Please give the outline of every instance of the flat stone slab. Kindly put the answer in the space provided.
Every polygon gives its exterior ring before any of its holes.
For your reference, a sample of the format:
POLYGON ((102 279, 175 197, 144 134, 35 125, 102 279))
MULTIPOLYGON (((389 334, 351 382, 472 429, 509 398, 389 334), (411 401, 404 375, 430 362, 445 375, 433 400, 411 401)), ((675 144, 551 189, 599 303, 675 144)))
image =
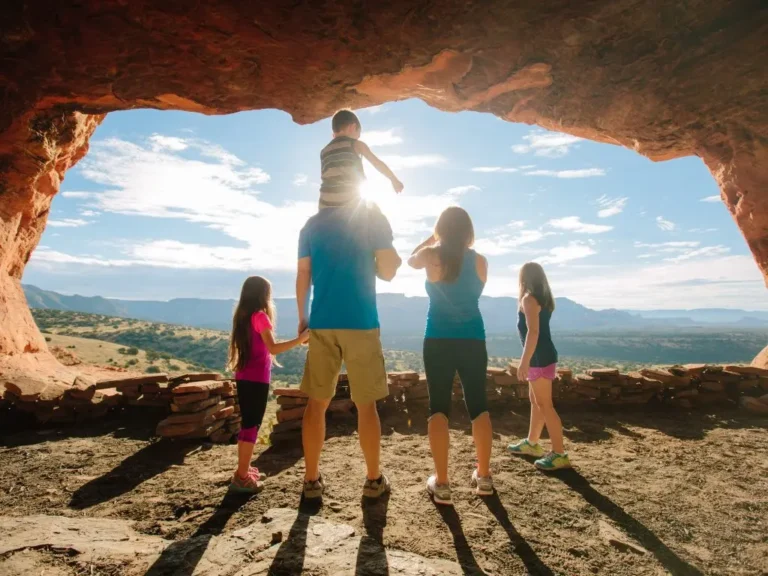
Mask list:
POLYGON ((159 576, 179 573, 181 569, 190 576, 250 576, 265 575, 273 571, 282 574, 332 574, 336 576, 352 576, 356 574, 387 574, 391 576, 459 576, 464 573, 458 563, 439 559, 431 559, 400 550, 387 550, 370 538, 357 533, 353 527, 298 513, 295 509, 269 509, 261 521, 236 531, 216 536, 204 535, 176 542, 135 532, 130 521, 103 518, 47 516, 8 517, 0 515, 0 574, 11 565, 3 567, 12 552, 35 548, 70 550, 82 564, 106 559, 124 563, 121 573, 127 576, 159 576))

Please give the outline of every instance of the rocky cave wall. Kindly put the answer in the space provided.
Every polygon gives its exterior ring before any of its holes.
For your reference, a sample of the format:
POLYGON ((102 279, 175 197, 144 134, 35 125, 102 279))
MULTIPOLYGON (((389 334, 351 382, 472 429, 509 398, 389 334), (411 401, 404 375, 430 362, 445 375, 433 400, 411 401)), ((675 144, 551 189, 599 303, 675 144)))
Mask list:
POLYGON ((599 0, 531 2, 498 1, 474 3, 463 0, 365 2, 342 0, 247 3, 233 0, 190 3, 171 0, 85 0, 81 1, 9 0, 0 9, 0 245, 0 373, 34 374, 66 380, 72 376, 52 360, 29 313, 19 284, 23 270, 45 227, 50 204, 66 171, 88 152, 88 140, 106 112, 134 108, 176 109, 213 114, 268 108, 284 109, 300 124, 316 121, 345 106, 357 108, 415 96, 444 111, 473 110, 630 148, 656 161, 696 154, 703 159, 720 185, 723 200, 740 228, 764 276, 768 279, 768 69, 768 8, 760 1, 701 0, 657 2, 633 0, 599 0))

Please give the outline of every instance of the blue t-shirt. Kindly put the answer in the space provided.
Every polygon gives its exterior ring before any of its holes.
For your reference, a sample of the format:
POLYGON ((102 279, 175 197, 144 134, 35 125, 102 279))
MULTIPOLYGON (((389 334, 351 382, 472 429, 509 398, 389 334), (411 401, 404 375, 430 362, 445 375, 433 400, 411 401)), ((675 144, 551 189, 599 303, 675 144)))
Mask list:
POLYGON ((345 206, 333 208, 325 208, 309 219, 300 233, 298 258, 310 257, 313 292, 309 324, 311 329, 353 329, 366 330, 378 328, 379 324, 376 303, 376 274, 375 251, 393 248, 393 236, 390 224, 375 204, 360 200, 345 206))

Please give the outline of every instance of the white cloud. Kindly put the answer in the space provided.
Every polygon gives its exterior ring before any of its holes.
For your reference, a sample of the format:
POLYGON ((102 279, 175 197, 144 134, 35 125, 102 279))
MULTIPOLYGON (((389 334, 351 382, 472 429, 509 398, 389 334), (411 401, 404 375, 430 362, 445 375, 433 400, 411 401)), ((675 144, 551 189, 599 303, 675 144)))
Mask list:
POLYGON ((524 154, 532 152, 537 156, 552 157, 561 157, 567 154, 572 146, 583 139, 571 135, 555 132, 537 131, 531 132, 522 139, 526 141, 526 144, 513 145, 512 149, 515 153, 524 154))
POLYGON ((588 169, 564 170, 555 171, 553 170, 535 170, 525 172, 525 175, 532 176, 545 176, 565 179, 584 178, 604 176, 605 174, 605 170, 600 168, 590 168, 588 169))
POLYGON ((488 238, 481 238, 475 241, 475 249, 480 253, 487 256, 499 256, 516 252, 519 247, 539 241, 552 233, 545 233, 539 230, 521 230, 513 235, 507 234, 501 234, 488 238))
POLYGON ((381 156, 381 159, 393 170, 401 169, 416 168, 440 165, 448 162, 445 157, 438 154, 426 154, 422 155, 412 155, 408 156, 396 155, 391 155, 381 156))
POLYGON ((308 181, 308 177, 306 174, 298 173, 294 175, 293 185, 299 187, 306 185, 308 181))
POLYGON ((716 232, 719 230, 716 228, 705 228, 707 229, 699 228, 692 228, 694 229, 689 229, 688 232, 695 233, 707 233, 716 232))
POLYGON ((403 142, 402 137, 395 134, 395 129, 393 128, 386 130, 379 130, 367 131, 362 134, 360 140, 371 147, 389 146, 399 144, 403 142))
POLYGON ((121 267, 135 264, 129 260, 119 259, 111 260, 100 257, 88 256, 75 256, 60 252, 41 245, 34 252, 31 261, 32 266, 45 267, 51 264, 79 264, 91 266, 112 266, 121 267))
POLYGON ((485 173, 494 173, 498 172, 505 173, 513 173, 518 171, 518 169, 510 167, 490 166, 482 166, 480 167, 474 167, 470 170, 474 172, 485 173))
POLYGON ((698 241, 674 241, 658 243, 645 243, 637 241, 633 244, 637 248, 664 249, 674 248, 675 249, 685 249, 698 247, 701 243, 698 241))
POLYGON ((720 256, 730 252, 730 248, 720 245, 714 246, 707 246, 692 250, 685 250, 683 253, 673 257, 665 258, 665 261, 674 263, 701 257, 707 257, 720 256))
POLYGON ((570 216, 562 218, 549 220, 548 224, 554 228, 567 231, 584 234, 595 234, 604 233, 612 230, 613 226, 583 223, 578 216, 570 216))
POLYGON ((75 191, 65 191, 60 194, 64 197, 67 198, 83 199, 92 198, 95 194, 91 192, 75 191))
POLYGON ((380 113, 386 110, 387 108, 383 104, 381 105, 372 106, 365 108, 359 110, 359 111, 367 113, 371 115, 375 115, 380 113))
POLYGON ((79 227, 84 226, 89 224, 90 222, 82 219, 65 218, 61 219, 52 219, 48 220, 47 225, 54 227, 79 227))
POLYGON ((657 216, 656 219, 657 225, 661 230, 666 231, 670 231, 674 230, 676 226, 673 222, 666 220, 661 216, 657 216))
POLYGON ((721 200, 721 196, 719 195, 714 195, 706 197, 700 199, 701 202, 706 202, 711 203, 720 202, 721 200))
POLYGON ((457 196, 473 191, 479 191, 483 190, 478 186, 474 185, 466 185, 460 186, 453 187, 447 190, 447 194, 457 196))
POLYGON ((92 210, 84 209, 85 210, 80 210, 80 215, 84 216, 85 217, 94 217, 99 215, 99 213, 92 210))
POLYGON ((670 309, 708 307, 726 307, 743 308, 745 302, 751 302, 765 310, 765 286, 761 275, 751 256, 740 256, 701 257, 675 262, 665 262, 639 267, 636 262, 623 267, 614 267, 604 274, 591 274, 581 277, 569 274, 556 282, 549 278, 556 296, 566 296, 586 306, 597 308, 625 308, 632 309, 665 308, 670 309), (652 302, 648 302, 652 294, 652 302))
POLYGON ((539 257, 534 260, 543 265, 550 264, 557 265, 561 265, 571 261, 584 258, 596 254, 596 251, 589 245, 583 242, 574 241, 564 246, 558 246, 549 250, 548 254, 539 257))
POLYGON ((189 145, 185 139, 176 137, 159 135, 155 133, 151 136, 148 139, 151 145, 152 149, 158 151, 162 150, 179 151, 187 149, 189 145))
POLYGON ((204 246, 161 240, 150 242, 132 242, 122 247, 121 260, 134 265, 179 266, 174 261, 193 267, 217 267, 230 269, 234 265, 247 269, 290 270, 295 269, 296 245, 299 231, 308 217, 317 211, 316 202, 286 202, 280 205, 274 205, 261 200, 255 186, 268 182, 270 177, 263 169, 247 165, 221 147, 199 140, 189 140, 185 153, 197 152, 202 158, 196 159, 181 156, 174 150, 155 150, 150 142, 143 145, 116 139, 93 141, 88 156, 82 161, 80 170, 83 177, 103 188, 88 207, 99 211, 146 218, 180 219, 222 232, 229 237, 235 246, 204 246), (195 261, 195 254, 201 257, 195 261))
POLYGON ((628 197, 615 198, 611 198, 603 194, 601 197, 597 199, 597 203, 601 208, 596 215, 600 218, 607 218, 619 214, 623 211, 628 200, 628 197))
POLYGON ((519 170, 529 170, 536 167, 536 165, 523 165, 519 167, 519 170))

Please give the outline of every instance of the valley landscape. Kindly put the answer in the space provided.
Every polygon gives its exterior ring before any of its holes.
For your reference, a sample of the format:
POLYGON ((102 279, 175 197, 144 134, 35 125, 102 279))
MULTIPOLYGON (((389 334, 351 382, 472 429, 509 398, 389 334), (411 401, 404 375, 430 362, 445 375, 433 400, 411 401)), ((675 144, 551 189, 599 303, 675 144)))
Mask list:
MULTIPOLYGON (((598 366, 633 370, 645 365, 685 363, 748 363, 764 348, 768 335, 768 313, 733 310, 676 311, 661 320, 615 310, 601 311, 591 310, 561 297, 554 318, 564 317, 552 325, 562 364, 577 372, 598 366)), ((146 302, 63 295, 27 286, 26 292, 35 320, 43 332, 102 340, 168 354, 207 369, 225 370, 228 333, 234 301, 201 299, 146 302)), ((383 294, 378 297, 387 370, 423 370, 421 356, 426 299, 383 294)), ((516 300, 509 298, 486 298, 481 301, 487 328, 487 345, 492 365, 503 366, 521 354, 522 348, 516 332, 516 300)), ((280 356, 281 367, 275 367, 275 378, 288 383, 299 382, 303 370, 305 350, 298 348, 280 356)), ((277 299, 279 335, 288 339, 297 323, 294 299, 277 299)), ((646 312, 650 316, 662 313, 646 312)))

